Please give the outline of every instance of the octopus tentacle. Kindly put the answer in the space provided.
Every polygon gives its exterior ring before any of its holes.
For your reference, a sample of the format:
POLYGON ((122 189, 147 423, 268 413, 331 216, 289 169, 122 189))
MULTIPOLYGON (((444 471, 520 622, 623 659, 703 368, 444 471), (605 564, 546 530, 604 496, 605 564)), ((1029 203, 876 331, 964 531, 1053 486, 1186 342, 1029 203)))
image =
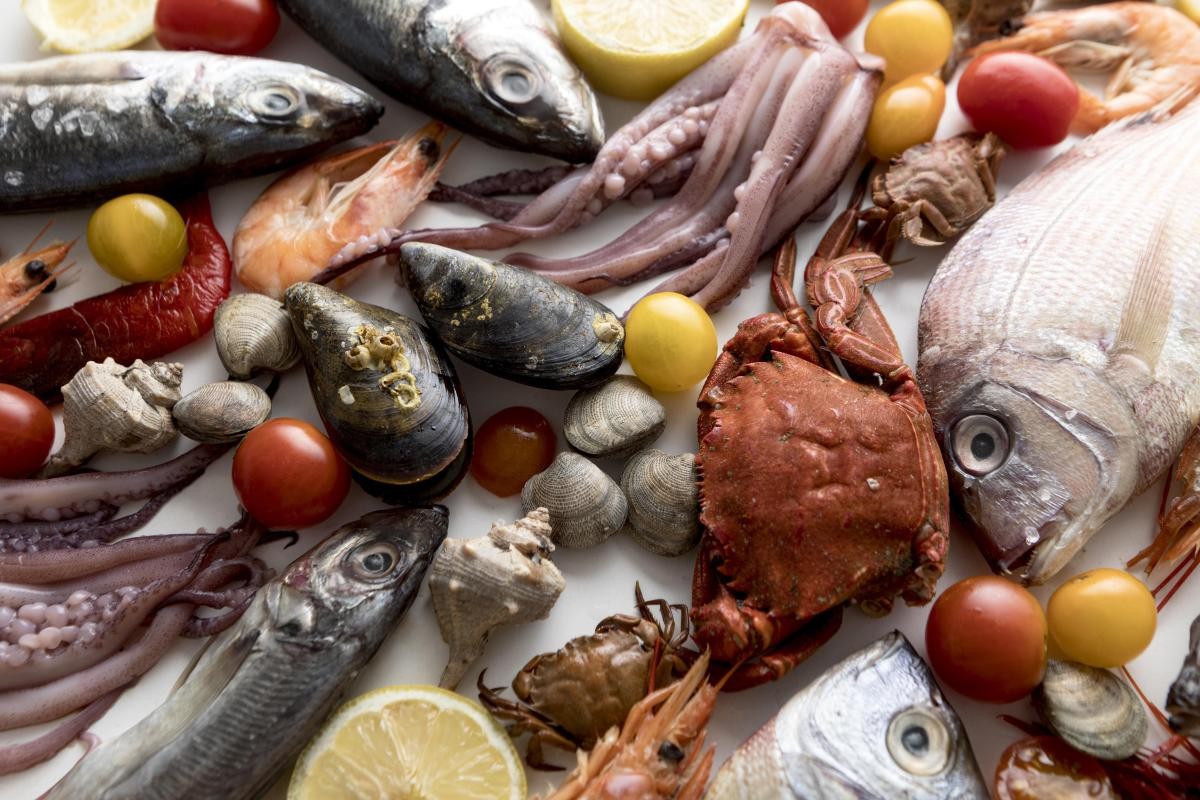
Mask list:
POLYGON ((66 535, 104 523, 114 518, 121 508, 115 505, 101 504, 101 508, 93 513, 54 522, 39 521, 17 522, 0 522, 0 541, 14 539, 32 541, 66 535))
POLYGON ((456 186, 448 186, 439 182, 428 199, 442 202, 438 194, 448 188, 479 197, 491 197, 501 195, 531 195, 540 194, 559 182, 575 171, 574 167, 562 165, 555 165, 537 169, 514 169, 481 178, 456 186))
POLYGON ((32 740, 15 745, 0 748, 0 775, 7 775, 27 769, 50 758, 77 739, 109 709, 120 696, 120 691, 113 691, 93 701, 72 718, 62 723, 43 735, 32 740))
POLYGON ((211 538, 209 534, 175 534, 171 535, 143 536, 112 544, 87 549, 86 553, 75 551, 43 551, 35 553, 5 554, 0 556, 0 581, 13 583, 44 584, 70 580, 158 557, 191 551, 211 538))

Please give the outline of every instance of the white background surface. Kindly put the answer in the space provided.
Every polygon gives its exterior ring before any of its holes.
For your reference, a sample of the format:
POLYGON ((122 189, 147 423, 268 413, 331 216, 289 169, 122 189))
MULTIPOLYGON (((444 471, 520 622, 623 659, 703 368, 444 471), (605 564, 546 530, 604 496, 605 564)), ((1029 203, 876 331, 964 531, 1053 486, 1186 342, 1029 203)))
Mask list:
MULTIPOLYGON (((571 637, 588 633, 600 619, 612 613, 633 611, 633 582, 640 580, 647 596, 688 603, 694 553, 673 559, 650 555, 621 534, 589 552, 559 550, 555 556, 568 585, 549 619, 522 628, 498 630, 476 668, 487 668, 489 685, 505 684, 532 655, 559 648, 571 637)), ((895 627, 901 629, 921 652, 927 609, 899 606, 887 619, 871 620, 852 608, 835 638, 784 680, 746 692, 722 696, 710 725, 710 740, 718 747, 717 764, 770 717, 784 701, 831 665, 895 627)), ((424 587, 407 617, 347 692, 347 697, 387 684, 437 682, 446 654, 424 587)), ((1129 667, 1150 697, 1160 705, 1185 653, 1187 627, 1200 608, 1200 579, 1180 593, 1163 616, 1153 646, 1129 667)), ((157 516, 145 532, 168 533, 229 524, 238 515, 229 476, 231 457, 227 456, 157 516)), ((876 291, 911 365, 916 361, 916 319, 922 292, 944 250, 920 251, 902 247, 896 255, 896 277, 876 291)), ((1114 519, 1061 577, 1098 566, 1119 567, 1151 538, 1158 491, 1156 486, 1114 519)), ((181 639, 159 665, 126 693, 93 730, 105 741, 117 736, 162 702, 199 643, 181 639)), ((569 395, 533 389, 499 380, 460 363, 460 375, 476 426, 502 407, 519 404, 537 407, 558 427, 569 395)), ((985 706, 948 693, 966 724, 980 764, 988 779, 1003 748, 1019 735, 994 717, 1003 711, 1029 720, 1034 713, 1026 700, 1006 707, 985 706)), ((519 498, 498 499, 467 478, 449 500, 451 537, 483 536, 490 522, 520 516, 519 498)), ((453 184, 508 168, 541 164, 543 160, 493 149, 466 139, 453 156, 443 177, 453 184)), ((360 85, 367 85, 285 19, 279 35, 262 56, 306 63, 360 85)), ((45 312, 117 286, 116 281, 97 268, 82 241, 73 253, 79 264, 72 279, 25 314, 45 312)), ((582 232, 526 247, 539 252, 570 254, 588 250, 618 234, 642 213, 619 205, 582 232)), ((0 778, 0 797, 33 798, 65 772, 83 751, 75 744, 50 761, 21 774, 0 778)), ((659 397, 670 413, 667 430, 655 446, 673 452, 695 451, 695 390, 659 397)), ((348 500, 330 522, 305 532, 300 545, 284 552, 279 544, 266 546, 257 554, 279 569, 333 528, 379 506, 355 486, 348 500)), ((0 4, 0 62, 44 58, 15 0, 0 4)), ((265 177, 215 189, 211 194, 216 221, 228 241, 246 208, 271 178, 265 177)), ((723 343, 741 320, 770 308, 765 263, 739 298, 714 318, 723 343)), ((225 377, 208 336, 170 357, 185 364, 184 392, 225 377)), ((359 280, 349 292, 357 298, 415 315, 415 309, 389 273, 377 270, 359 280)), ((276 398, 275 416, 297 416, 320 425, 300 367, 286 377, 276 398)), ((988 570, 969 538, 956 531, 942 587, 988 570)), ((48 218, 37 215, 0 218, 0 252, 9 256, 21 249, 48 218)), ((368 136, 372 140, 403 135, 425 120, 421 114, 389 99, 383 123, 368 136)), ((408 220, 413 227, 462 223, 481 218, 461 208, 428 204, 408 220)), ((1010 156, 1001 169, 1002 192, 1051 156, 1049 152, 1010 156)), ((90 209, 55 215, 51 238, 66 239, 83 236, 90 209)), ((152 457, 108 457, 94 462, 105 469, 125 468, 160 461, 191 446, 185 441, 152 457)), ((610 134, 639 108, 637 104, 601 98, 610 134)), ((967 129, 951 93, 939 135, 945 137, 967 129)), ((622 313, 649 285, 603 294, 601 299, 622 313)), ((799 252, 807 258, 825 226, 821 223, 803 228, 799 252)), ((530 792, 549 789, 556 776, 530 772, 530 792)), ((754 0, 744 36, 772 4, 754 0)), ((26 739, 33 731, 0 733, 0 744, 26 739)), ((477 670, 472 670, 459 689, 473 698, 477 670)), ((1053 585, 1035 590, 1044 603, 1053 585)), ((619 476, 620 463, 606 463, 612 475, 619 476)), ((848 41, 854 46, 861 44, 861 28, 848 41)), ((281 796, 286 777, 271 796, 281 796)))

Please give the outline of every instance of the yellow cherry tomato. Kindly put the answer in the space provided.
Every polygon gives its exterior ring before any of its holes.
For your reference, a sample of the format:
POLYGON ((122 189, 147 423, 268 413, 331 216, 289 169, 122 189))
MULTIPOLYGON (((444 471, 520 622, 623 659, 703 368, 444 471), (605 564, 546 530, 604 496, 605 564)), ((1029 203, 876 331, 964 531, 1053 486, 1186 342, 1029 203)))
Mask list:
POLYGON ((1051 597, 1047 607, 1047 617, 1051 637, 1063 654, 1071 660, 1099 668, 1112 668, 1124 665, 1144 651, 1155 634, 1157 613, 1154 598, 1143 583, 1125 571, 1107 568, 1089 571, 1072 578, 1058 588, 1051 597))
POLYGON ((950 16, 942 5, 934 0, 898 0, 880 10, 871 20, 865 33, 864 47, 868 52, 881 56, 886 60, 885 81, 892 83, 918 73, 934 73, 942 67, 952 51, 953 39, 953 26, 950 16))
POLYGON ((898 155, 910 147, 931 140, 935 134, 945 105, 946 93, 944 82, 932 75, 916 75, 906 79, 886 90, 877 98, 873 108, 866 136, 868 149, 875 158, 887 159, 898 155))
POLYGON ((1187 16, 1195 22, 1200 23, 1200 0, 1175 0, 1175 8, 1187 16))
POLYGON ((185 222, 177 210, 164 200, 147 194, 129 194, 108 201, 93 213, 87 228, 88 246, 97 263, 116 278, 129 282, 161 280, 179 270, 188 250, 185 222))
POLYGON ((707 312, 699 305, 686 296, 671 291, 649 295, 638 302, 629 312, 625 326, 625 354, 638 378, 656 391, 675 392, 690 388, 707 376, 716 358, 718 346, 716 330, 707 312))

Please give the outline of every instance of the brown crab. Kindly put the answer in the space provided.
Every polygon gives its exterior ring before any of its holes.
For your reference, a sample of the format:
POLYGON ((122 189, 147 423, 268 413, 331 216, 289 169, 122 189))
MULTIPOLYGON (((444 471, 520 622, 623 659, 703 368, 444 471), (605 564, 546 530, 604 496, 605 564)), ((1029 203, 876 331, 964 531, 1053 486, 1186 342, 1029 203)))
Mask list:
POLYGON ((1004 144, 993 134, 980 135, 969 133, 943 140, 916 145, 891 161, 886 170, 878 173, 872 181, 872 194, 875 207, 863 213, 863 219, 888 219, 888 239, 904 238, 920 246, 940 246, 975 222, 994 204, 996 197, 995 175, 1005 154, 1004 144))
POLYGON ((882 238, 884 221, 868 224, 860 234, 863 181, 849 209, 838 217, 805 270, 807 291, 816 326, 794 296, 795 244, 789 236, 775 260, 771 294, 780 311, 745 320, 723 350, 700 394, 699 455, 702 537, 693 580, 693 639, 718 662, 735 667, 726 689, 746 688, 780 677, 824 643, 840 626, 842 605, 853 601, 871 615, 887 614, 897 593, 911 605, 928 603, 943 569, 948 540, 948 481, 924 401, 890 329, 866 287, 891 275, 883 258, 865 250, 867 241, 882 238), (850 377, 840 375, 831 356, 837 357, 850 377))
POLYGON ((613 615, 601 621, 593 634, 572 639, 561 650, 536 656, 523 667, 511 683, 519 703, 499 697, 498 690, 486 688, 482 672, 478 680, 479 698, 494 716, 511 722, 507 730, 515 738, 526 732, 531 734, 526 747, 526 760, 537 769, 554 769, 544 759, 544 747, 551 746, 573 753, 576 749, 590 750, 612 727, 620 728, 632 708, 656 688, 665 687, 684 676, 692 659, 682 648, 688 637, 688 619, 686 605, 668 605, 665 600, 645 601, 639 589, 635 592, 639 616, 613 615), (654 617, 651 608, 658 608, 660 619, 654 617), (674 614, 679 613, 678 631, 674 614))

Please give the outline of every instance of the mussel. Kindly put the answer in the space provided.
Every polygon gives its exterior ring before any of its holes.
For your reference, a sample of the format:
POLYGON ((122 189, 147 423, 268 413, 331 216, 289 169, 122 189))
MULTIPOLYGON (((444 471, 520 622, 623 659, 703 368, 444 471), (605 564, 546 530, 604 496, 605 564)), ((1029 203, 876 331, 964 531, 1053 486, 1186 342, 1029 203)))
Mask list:
POLYGON ((468 411, 453 366, 441 346, 416 321, 388 309, 362 303, 326 287, 310 283, 296 283, 286 291, 284 301, 298 339, 314 401, 332 441, 356 473, 354 478, 370 493, 390 503, 424 503, 447 495, 461 480, 470 462, 471 430, 468 411))
POLYGON ((448 248, 421 243, 404 244, 400 253, 402 276, 426 322, 454 355, 485 371, 524 384, 547 389, 578 389, 596 385, 615 373, 623 358, 624 328, 614 313, 607 307, 582 294, 525 269, 468 255, 448 248))

